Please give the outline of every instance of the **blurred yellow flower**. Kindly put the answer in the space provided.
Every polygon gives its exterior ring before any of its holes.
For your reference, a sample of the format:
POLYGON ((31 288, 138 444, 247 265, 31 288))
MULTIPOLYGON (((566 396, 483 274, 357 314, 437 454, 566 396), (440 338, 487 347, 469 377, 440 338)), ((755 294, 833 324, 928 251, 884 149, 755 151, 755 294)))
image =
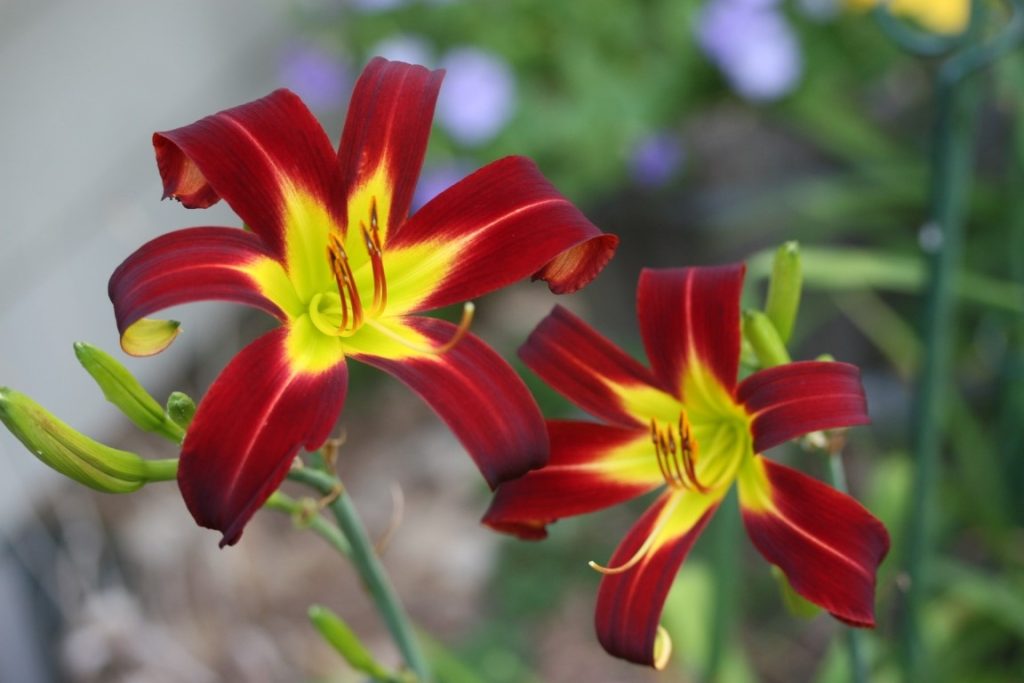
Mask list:
MULTIPOLYGON (((968 26, 970 11, 970 0, 888 0, 888 8, 894 15, 911 18, 931 32, 943 34, 956 34, 961 32, 968 26)), ((847 7, 857 10, 869 10, 885 0, 846 0, 847 7)))

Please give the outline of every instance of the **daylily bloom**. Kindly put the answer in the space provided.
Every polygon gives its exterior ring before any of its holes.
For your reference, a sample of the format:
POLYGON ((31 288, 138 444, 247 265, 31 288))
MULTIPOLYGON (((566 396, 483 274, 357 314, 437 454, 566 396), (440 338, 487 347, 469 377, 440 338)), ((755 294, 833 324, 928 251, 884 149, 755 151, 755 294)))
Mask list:
POLYGON ((300 99, 286 89, 152 138, 166 194, 189 208, 205 208, 224 198, 248 228, 196 227, 159 236, 136 251, 113 273, 109 288, 124 351, 137 356, 161 352, 178 333, 177 323, 145 317, 158 310, 195 300, 230 300, 263 309, 282 324, 241 351, 216 379, 201 402, 182 445, 179 482, 185 502, 199 524, 223 532, 222 545, 235 543, 252 514, 280 484, 299 448, 316 449, 325 441, 341 410, 347 387, 346 359, 350 357, 389 372, 421 395, 453 429, 492 487, 547 462, 548 442, 541 414, 521 380, 495 352, 468 331, 473 305, 465 304, 461 325, 412 314, 468 300, 529 276, 546 280, 554 293, 571 292, 588 283, 612 256, 618 238, 601 233, 547 181, 531 161, 516 156, 499 160, 475 172, 408 217, 443 72, 377 58, 369 63, 355 87, 338 151, 300 99))
MULTIPOLYGON (((938 34, 953 35, 961 33, 967 28, 970 20, 970 0, 887 0, 887 10, 895 15, 912 19, 928 30, 938 34)), ((846 0, 847 5, 856 10, 872 9, 880 4, 880 0, 846 0)))
POLYGON ((551 458, 547 466, 500 486, 483 521, 492 528, 532 540, 546 537, 546 525, 558 519, 605 508, 660 488, 660 494, 619 546, 607 566, 590 564, 604 574, 597 599, 596 626, 600 643, 614 656, 660 668, 667 663, 672 643, 659 622, 663 604, 679 566, 734 481, 738 484, 743 521, 754 544, 769 562, 782 568, 796 592, 851 625, 874 625, 873 603, 876 569, 889 548, 886 528, 853 499, 808 476, 762 457, 762 451, 809 432, 867 423, 866 404, 856 367, 840 362, 796 362, 760 371, 737 384, 740 349, 740 293, 745 267, 734 266, 643 271, 638 288, 638 319, 651 370, 634 360, 560 306, 539 325, 521 349, 520 356, 547 383, 602 422, 550 420, 551 458))

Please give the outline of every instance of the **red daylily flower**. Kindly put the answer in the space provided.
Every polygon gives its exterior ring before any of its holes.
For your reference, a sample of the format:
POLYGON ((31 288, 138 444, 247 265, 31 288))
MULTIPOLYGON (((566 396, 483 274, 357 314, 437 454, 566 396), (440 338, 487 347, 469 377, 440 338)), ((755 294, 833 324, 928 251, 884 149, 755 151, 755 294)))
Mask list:
POLYGON ((190 208, 205 208, 224 198, 249 228, 197 227, 162 235, 137 250, 115 271, 108 286, 125 352, 150 355, 168 346, 179 331, 177 323, 144 317, 165 307, 200 300, 230 300, 259 308, 276 317, 282 325, 241 350, 210 387, 183 442, 178 480, 185 502, 199 524, 223 532, 222 545, 236 543, 246 522, 281 482, 299 448, 316 449, 325 441, 341 410, 347 387, 346 358, 350 357, 389 372, 422 396, 458 436, 492 487, 547 462, 548 440, 539 410, 518 376, 492 349, 467 331, 473 307, 466 305, 461 326, 413 314, 474 298, 529 276, 546 280, 555 293, 571 292, 587 284, 612 257, 618 238, 602 233, 548 183, 531 161, 518 157, 503 158, 475 172, 408 217, 443 72, 377 58, 369 63, 356 85, 338 150, 299 98, 285 89, 152 138, 166 194, 190 208))
POLYGON ((548 466, 501 485, 483 521, 493 528, 528 539, 545 538, 546 525, 558 519, 601 509, 661 488, 661 494, 629 532, 606 568, 592 563, 603 575, 596 607, 596 631, 605 650, 618 657, 659 668, 666 665, 672 644, 659 622, 665 598, 686 555, 734 481, 738 483, 743 521, 754 544, 769 562, 780 567, 798 593, 853 626, 874 626, 875 571, 889 549, 887 530, 854 499, 792 469, 766 459, 759 453, 805 433, 868 423, 866 404, 856 366, 835 362, 798 362, 763 370, 736 384, 740 352, 740 295, 745 266, 643 271, 638 288, 638 319, 651 370, 638 363, 566 310, 558 306, 535 330, 519 352, 523 361, 549 384, 603 423, 550 420, 551 456, 548 466))

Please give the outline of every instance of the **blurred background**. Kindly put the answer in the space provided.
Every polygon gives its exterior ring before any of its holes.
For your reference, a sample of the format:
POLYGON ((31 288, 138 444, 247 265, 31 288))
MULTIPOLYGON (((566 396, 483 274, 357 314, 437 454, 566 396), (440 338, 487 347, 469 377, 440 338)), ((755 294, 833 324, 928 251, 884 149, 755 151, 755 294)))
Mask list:
MULTIPOLYGON (((808 278, 792 351, 797 359, 825 353, 862 366, 874 425, 850 432, 846 460, 852 492, 890 528, 894 545, 878 579, 878 629, 866 638, 874 681, 899 681, 907 512, 913 492, 913 390, 928 339, 921 336, 927 255, 941 248, 941 234, 927 220, 938 58, 908 54, 867 11, 872 2, 828 0, 476 0, 247 1, 140 3, 129 0, 0 0, 0 384, 26 392, 83 433, 151 457, 173 457, 170 446, 134 431, 77 366, 71 347, 79 339, 116 351, 116 331, 104 284, 116 265, 144 240, 182 226, 238 224, 226 206, 190 213, 162 195, 148 136, 285 86, 301 94, 336 141, 352 83, 372 55, 447 69, 417 200, 419 205, 470 171, 505 154, 525 154, 600 227, 623 238, 618 256, 589 289, 558 300, 641 357, 632 304, 639 268, 749 260, 748 304, 761 305, 769 251, 784 240, 800 239, 808 278)), ((592 635, 597 576, 585 562, 605 560, 646 502, 556 524, 548 541, 533 545, 497 536, 478 524, 489 494, 469 459, 436 417, 404 387, 364 367, 353 367, 340 472, 373 533, 383 536, 401 507, 405 510, 383 558, 414 620, 424 629, 442 683, 698 681, 711 669, 720 681, 847 681, 850 676, 839 625, 825 615, 807 619, 790 614, 772 574, 742 533, 713 522, 681 571, 663 618, 676 646, 668 671, 656 673, 609 658, 592 635)), ((359 681, 308 626, 305 607, 319 601, 340 613, 385 663, 398 659, 355 574, 317 539, 269 510, 258 513, 238 547, 218 551, 216 534, 196 528, 172 484, 154 485, 127 497, 93 494, 45 468, 5 431, 0 436, 0 674, 3 683, 131 681, 359 681)), ((954 189, 968 192, 966 245, 956 291, 953 378, 946 391, 931 577, 922 615, 930 681, 1024 682, 1024 192, 1024 56, 1014 52, 974 79, 973 176, 960 178, 954 189)), ((161 357, 124 361, 160 400, 175 388, 199 397, 230 357, 270 323, 237 307, 201 303, 174 312, 186 331, 161 357)), ((474 330, 508 357, 557 300, 540 284, 524 283, 480 300, 474 330)), ((968 22, 966 1, 894 1, 900 29, 927 44, 955 41, 968 22)), ((968 40, 986 41, 1006 25, 1007 7, 996 1, 976 3, 982 28, 968 40)), ((771 454, 825 479, 828 463, 793 446, 771 454)), ((570 415, 570 406, 525 373, 549 415, 570 415)))

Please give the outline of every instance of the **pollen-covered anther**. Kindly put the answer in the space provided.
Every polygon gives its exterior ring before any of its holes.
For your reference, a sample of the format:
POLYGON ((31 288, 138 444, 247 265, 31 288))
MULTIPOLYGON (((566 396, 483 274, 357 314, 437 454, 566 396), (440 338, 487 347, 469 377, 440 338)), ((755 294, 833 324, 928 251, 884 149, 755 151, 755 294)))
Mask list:
POLYGON ((360 228, 366 249, 370 260, 373 276, 373 300, 371 314, 375 316, 383 311, 387 302, 387 285, 383 261, 383 250, 380 237, 376 209, 375 200, 371 206, 370 229, 364 223, 360 223, 360 228))
POLYGON ((655 418, 650 420, 651 438, 655 449, 658 466, 665 481, 671 488, 693 490, 705 493, 710 489, 698 479, 696 468, 699 456, 698 444, 692 433, 692 428, 686 416, 685 412, 681 412, 678 420, 675 424, 661 426, 655 418))
POLYGON ((328 260, 337 285, 341 302, 342 315, 339 330, 341 336, 348 336, 360 328, 364 319, 363 309, 349 260, 339 235, 332 232, 328 238, 327 254, 328 260))

